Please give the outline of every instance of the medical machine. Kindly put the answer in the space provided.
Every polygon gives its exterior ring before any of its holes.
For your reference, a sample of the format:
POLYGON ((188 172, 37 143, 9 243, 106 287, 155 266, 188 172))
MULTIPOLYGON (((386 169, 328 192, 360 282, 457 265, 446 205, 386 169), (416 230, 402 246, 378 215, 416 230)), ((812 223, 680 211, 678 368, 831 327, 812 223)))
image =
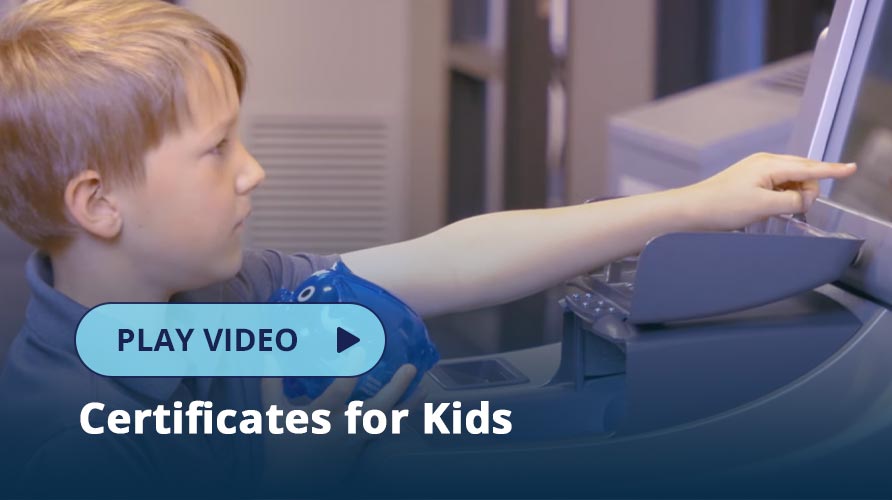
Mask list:
POLYGON ((888 457, 892 449, 892 185, 892 0, 838 0, 831 20, 814 53, 788 152, 831 161, 857 161, 860 169, 852 178, 826 186, 827 196, 817 201, 804 221, 781 216, 733 233, 672 233, 651 240, 641 252, 571 281, 562 302, 565 311, 562 342, 525 350, 441 362, 424 381, 429 402, 461 401, 460 415, 488 400, 490 408, 510 408, 513 427, 509 434, 425 434, 417 420, 399 435, 373 441, 358 471, 367 492, 425 491, 436 495, 571 496, 790 496, 887 496, 892 494, 888 457))

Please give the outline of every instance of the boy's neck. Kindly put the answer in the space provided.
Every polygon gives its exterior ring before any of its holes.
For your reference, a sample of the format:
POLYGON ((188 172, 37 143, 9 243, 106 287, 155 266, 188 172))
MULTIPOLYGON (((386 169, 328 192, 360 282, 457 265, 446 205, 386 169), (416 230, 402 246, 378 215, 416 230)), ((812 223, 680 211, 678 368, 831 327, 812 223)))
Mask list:
POLYGON ((139 266, 124 260, 120 252, 112 250, 111 246, 81 239, 76 239, 63 250, 51 252, 50 256, 53 272, 53 287, 73 300, 89 308, 108 302, 168 302, 173 292, 151 286, 139 272, 139 266))

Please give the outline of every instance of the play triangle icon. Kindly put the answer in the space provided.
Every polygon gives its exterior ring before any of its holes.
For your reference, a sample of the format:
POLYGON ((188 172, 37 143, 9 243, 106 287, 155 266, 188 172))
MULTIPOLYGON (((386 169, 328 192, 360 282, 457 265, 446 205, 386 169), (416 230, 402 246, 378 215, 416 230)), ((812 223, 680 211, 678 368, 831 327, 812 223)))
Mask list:
POLYGON ((360 339, 343 328, 337 327, 337 352, 340 353, 348 349, 359 342, 360 339))

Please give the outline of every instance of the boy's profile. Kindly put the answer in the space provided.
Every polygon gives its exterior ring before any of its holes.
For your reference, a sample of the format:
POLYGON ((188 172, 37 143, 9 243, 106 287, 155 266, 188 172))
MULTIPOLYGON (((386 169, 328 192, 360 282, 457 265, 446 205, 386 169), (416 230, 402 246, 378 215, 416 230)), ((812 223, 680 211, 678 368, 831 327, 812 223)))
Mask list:
MULTIPOLYGON (((768 154, 753 155, 712 178, 687 188, 580 206, 490 214, 461 221, 418 239, 341 255, 285 255, 274 250, 242 251, 241 233, 251 209, 250 194, 264 179, 263 169, 245 149, 236 131, 248 70, 238 45, 213 25, 185 9, 157 0, 42 0, 24 5, 0 21, 0 220, 39 250, 26 263, 31 296, 24 326, 11 347, 0 380, 0 432, 3 436, 5 466, 25 494, 72 491, 123 494, 176 486, 182 492, 248 494, 272 484, 300 484, 321 452, 335 450, 339 443, 257 436, 84 435, 77 418, 88 401, 102 401, 110 408, 130 411, 178 401, 207 400, 220 408, 261 409, 266 407, 259 379, 219 378, 104 378, 83 366, 74 347, 74 328, 88 308, 106 302, 264 302, 277 288, 293 288, 312 273, 343 259, 356 274, 391 291, 424 316, 496 304, 519 298, 635 251, 660 233, 687 230, 732 230, 771 215, 804 212, 818 195, 817 178, 849 176, 855 167, 768 154)), ((368 405, 392 408, 415 374, 405 366, 368 405)), ((312 404, 338 408, 350 393, 352 382, 341 379, 312 404)))

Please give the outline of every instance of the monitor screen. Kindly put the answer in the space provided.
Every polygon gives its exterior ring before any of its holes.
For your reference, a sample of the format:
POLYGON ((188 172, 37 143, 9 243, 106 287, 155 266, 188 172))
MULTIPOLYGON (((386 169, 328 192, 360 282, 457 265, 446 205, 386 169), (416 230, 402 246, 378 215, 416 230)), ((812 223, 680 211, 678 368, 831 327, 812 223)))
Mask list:
POLYGON ((892 221, 892 1, 873 1, 869 6, 863 19, 831 129, 824 156, 825 161, 858 162, 859 171, 850 178, 835 182, 829 194, 830 199, 860 212, 888 221, 892 221))

